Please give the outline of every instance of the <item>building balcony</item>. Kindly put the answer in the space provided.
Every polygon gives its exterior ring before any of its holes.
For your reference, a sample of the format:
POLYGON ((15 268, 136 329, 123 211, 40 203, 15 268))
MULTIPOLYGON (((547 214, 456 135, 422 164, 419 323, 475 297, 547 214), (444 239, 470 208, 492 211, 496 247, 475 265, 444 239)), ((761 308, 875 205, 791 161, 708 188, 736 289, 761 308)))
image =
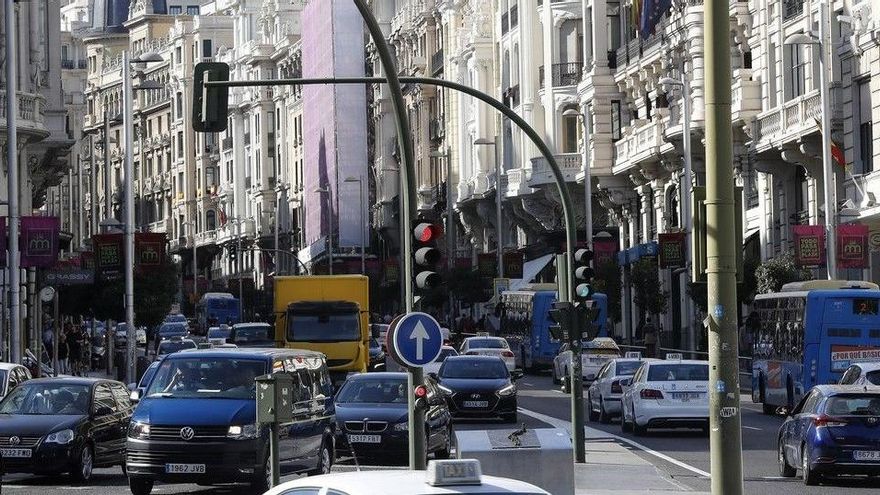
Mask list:
MULTIPOLYGON (((563 63, 556 63, 551 65, 551 82, 553 87, 576 86, 580 81, 583 63, 579 62, 565 62, 563 63)), ((545 66, 539 66, 539 88, 543 89, 545 85, 545 66)))
POLYGON ((217 230, 208 230, 210 231, 201 232, 196 234, 196 246, 200 247, 203 246, 216 244, 217 240, 217 230))
POLYGON ((528 195, 533 191, 529 185, 530 170, 526 168, 508 169, 505 174, 506 178, 505 181, 504 196, 509 197, 514 197, 528 195))
POLYGON ((734 71, 732 94, 732 122, 750 122, 752 118, 759 114, 761 110, 761 93, 760 82, 752 79, 752 71, 749 69, 742 69, 734 71))
POLYGON ((171 229, 170 226, 171 220, 165 219, 158 221, 149 223, 147 226, 149 232, 158 233, 170 233, 171 229))
POLYGON ((623 68, 653 54, 659 54, 664 43, 666 34, 662 31, 650 36, 646 39, 638 38, 629 41, 627 44, 620 47, 614 52, 609 52, 609 67, 613 69, 618 69, 623 68), (612 57, 614 61, 612 68, 611 63, 612 57))
MULTIPOLYGON (((531 159, 532 165, 531 175, 527 177, 527 182, 530 187, 537 187, 543 185, 556 183, 554 177, 552 170, 544 157, 540 156, 531 159)), ((579 153, 565 153, 553 155, 562 172, 564 178, 566 182, 575 182, 577 175, 581 170, 582 166, 582 155, 579 153)))
POLYGON ((782 8, 783 20, 786 21, 794 18, 801 15, 804 10, 804 0, 784 0, 782 8))
MULTIPOLYGON (((819 131, 819 126, 822 116, 822 108, 819 90, 813 90, 757 116, 753 124, 753 148, 758 152, 762 152, 789 142, 794 142, 804 135, 819 131)), ((840 83, 833 83, 830 93, 831 97, 832 119, 840 119, 843 106, 840 83)))
POLYGON ((662 133, 659 120, 655 120, 636 128, 630 127, 630 132, 615 143, 615 164, 611 171, 615 174, 622 173, 637 164, 649 158, 655 158, 659 156, 659 148, 663 144, 662 133))
MULTIPOLYGON (((45 126, 45 120, 44 111, 45 99, 42 95, 30 93, 17 92, 17 123, 19 132, 39 134, 47 137, 49 133, 45 126)), ((6 112, 7 102, 7 94, 5 90, 0 90, 0 121, 5 134, 6 124, 8 121, 6 112)))

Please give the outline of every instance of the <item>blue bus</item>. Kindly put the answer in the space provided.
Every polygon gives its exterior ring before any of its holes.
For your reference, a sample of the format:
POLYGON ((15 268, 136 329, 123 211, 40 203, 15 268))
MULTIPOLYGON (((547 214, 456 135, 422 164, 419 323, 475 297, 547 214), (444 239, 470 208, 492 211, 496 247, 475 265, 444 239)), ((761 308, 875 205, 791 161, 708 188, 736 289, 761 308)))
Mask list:
POLYGON ((240 301, 231 294, 227 293, 210 292, 204 294, 197 305, 196 310, 196 316, 200 334, 205 334, 210 326, 214 326, 222 324, 232 325, 241 322, 241 318, 240 314, 241 308, 240 301))
POLYGON ((752 308, 758 315, 759 326, 752 330, 752 401, 761 404, 765 413, 773 414, 779 406, 793 407, 814 385, 837 383, 846 369, 854 362, 880 360, 880 291, 875 284, 863 282, 816 281, 787 284, 781 292, 757 295, 752 308))
MULTIPOLYGON (((499 336, 504 337, 518 357, 523 369, 530 371, 541 369, 548 369, 552 367, 554 358, 558 353, 561 343, 552 337, 549 330, 550 326, 555 324, 548 314, 557 298, 556 285, 546 284, 536 284, 517 291, 506 291, 501 294, 502 311, 499 336)), ((608 313, 607 298, 606 294, 596 293, 593 298, 599 308, 599 312, 594 322, 596 335, 602 337, 608 336, 607 319, 608 313)))

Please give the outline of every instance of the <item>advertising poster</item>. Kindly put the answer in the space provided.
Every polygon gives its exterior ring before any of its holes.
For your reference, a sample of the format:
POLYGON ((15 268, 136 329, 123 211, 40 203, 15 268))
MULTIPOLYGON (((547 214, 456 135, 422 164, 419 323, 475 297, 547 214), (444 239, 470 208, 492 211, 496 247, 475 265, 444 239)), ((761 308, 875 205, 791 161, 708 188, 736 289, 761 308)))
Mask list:
POLYGON ((831 346, 831 370, 834 372, 841 372, 845 370, 853 364, 863 362, 880 361, 880 347, 869 347, 846 345, 838 345, 836 344, 831 346))

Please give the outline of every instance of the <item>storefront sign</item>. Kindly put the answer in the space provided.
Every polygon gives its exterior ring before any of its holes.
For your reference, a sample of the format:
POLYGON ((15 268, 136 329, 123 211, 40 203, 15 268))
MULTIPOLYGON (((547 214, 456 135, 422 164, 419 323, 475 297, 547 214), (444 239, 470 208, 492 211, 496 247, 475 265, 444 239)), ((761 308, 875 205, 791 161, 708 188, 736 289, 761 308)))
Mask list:
POLYGON ((93 236, 93 244, 95 251, 95 264, 96 280, 103 281, 118 280, 122 275, 124 255, 123 254, 123 234, 103 234, 93 236))
POLYGON ((672 268, 685 266, 685 243, 686 235, 683 233, 663 233, 658 234, 659 242, 659 268, 672 268))
POLYGON ((163 265, 165 258, 166 233, 137 233, 135 236, 135 257, 137 261, 137 269, 141 271, 147 271, 155 269, 163 265))
POLYGON ((58 217, 21 217, 21 267, 50 267, 54 265, 58 258, 60 222, 58 217))
POLYGON ((795 243, 795 260, 798 266, 807 267, 821 266, 825 264, 825 230, 823 226, 817 225, 796 225, 792 227, 795 243))

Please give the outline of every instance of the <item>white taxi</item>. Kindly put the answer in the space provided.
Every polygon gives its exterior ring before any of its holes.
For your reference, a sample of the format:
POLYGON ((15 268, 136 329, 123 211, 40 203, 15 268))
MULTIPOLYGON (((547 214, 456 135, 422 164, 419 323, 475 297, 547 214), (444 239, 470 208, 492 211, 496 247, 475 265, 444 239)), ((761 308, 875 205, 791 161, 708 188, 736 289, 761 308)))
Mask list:
MULTIPOLYGON (((581 359, 582 367, 582 377, 585 384, 590 384, 595 380, 600 369, 610 360, 621 357, 621 351, 613 339, 605 337, 600 337, 582 343, 581 359)), ((573 352, 569 343, 561 345, 558 355, 554 359, 552 372, 554 383, 558 383, 565 377, 569 376, 572 366, 573 352)))
POLYGON ((365 471, 329 474, 298 479, 284 483, 268 491, 264 495, 388 495, 495 494, 526 495, 550 495, 547 491, 528 483, 511 479, 482 475, 479 461, 471 459, 454 460, 430 460, 426 471, 392 470, 365 471))
POLYGON ((597 421, 604 424, 610 423, 612 418, 621 415, 621 403, 623 392, 621 382, 625 379, 633 376, 640 366, 647 361, 653 361, 653 359, 643 359, 640 352, 627 352, 626 357, 612 360, 606 363, 600 370, 595 380, 590 387, 587 393, 587 400, 590 421, 597 421))
POLYGON ((515 370, 515 355, 510 349, 508 343, 504 338, 478 334, 478 336, 466 338, 461 345, 459 353, 462 355, 473 355, 496 356, 501 358, 504 362, 509 371, 515 370))
POLYGON ((644 435, 649 428, 669 428, 692 427, 701 428, 706 434, 709 430, 709 362, 694 360, 682 360, 678 354, 668 354, 665 360, 646 361, 632 377, 622 381, 623 390, 621 427, 624 432, 633 431, 636 436, 644 435))

